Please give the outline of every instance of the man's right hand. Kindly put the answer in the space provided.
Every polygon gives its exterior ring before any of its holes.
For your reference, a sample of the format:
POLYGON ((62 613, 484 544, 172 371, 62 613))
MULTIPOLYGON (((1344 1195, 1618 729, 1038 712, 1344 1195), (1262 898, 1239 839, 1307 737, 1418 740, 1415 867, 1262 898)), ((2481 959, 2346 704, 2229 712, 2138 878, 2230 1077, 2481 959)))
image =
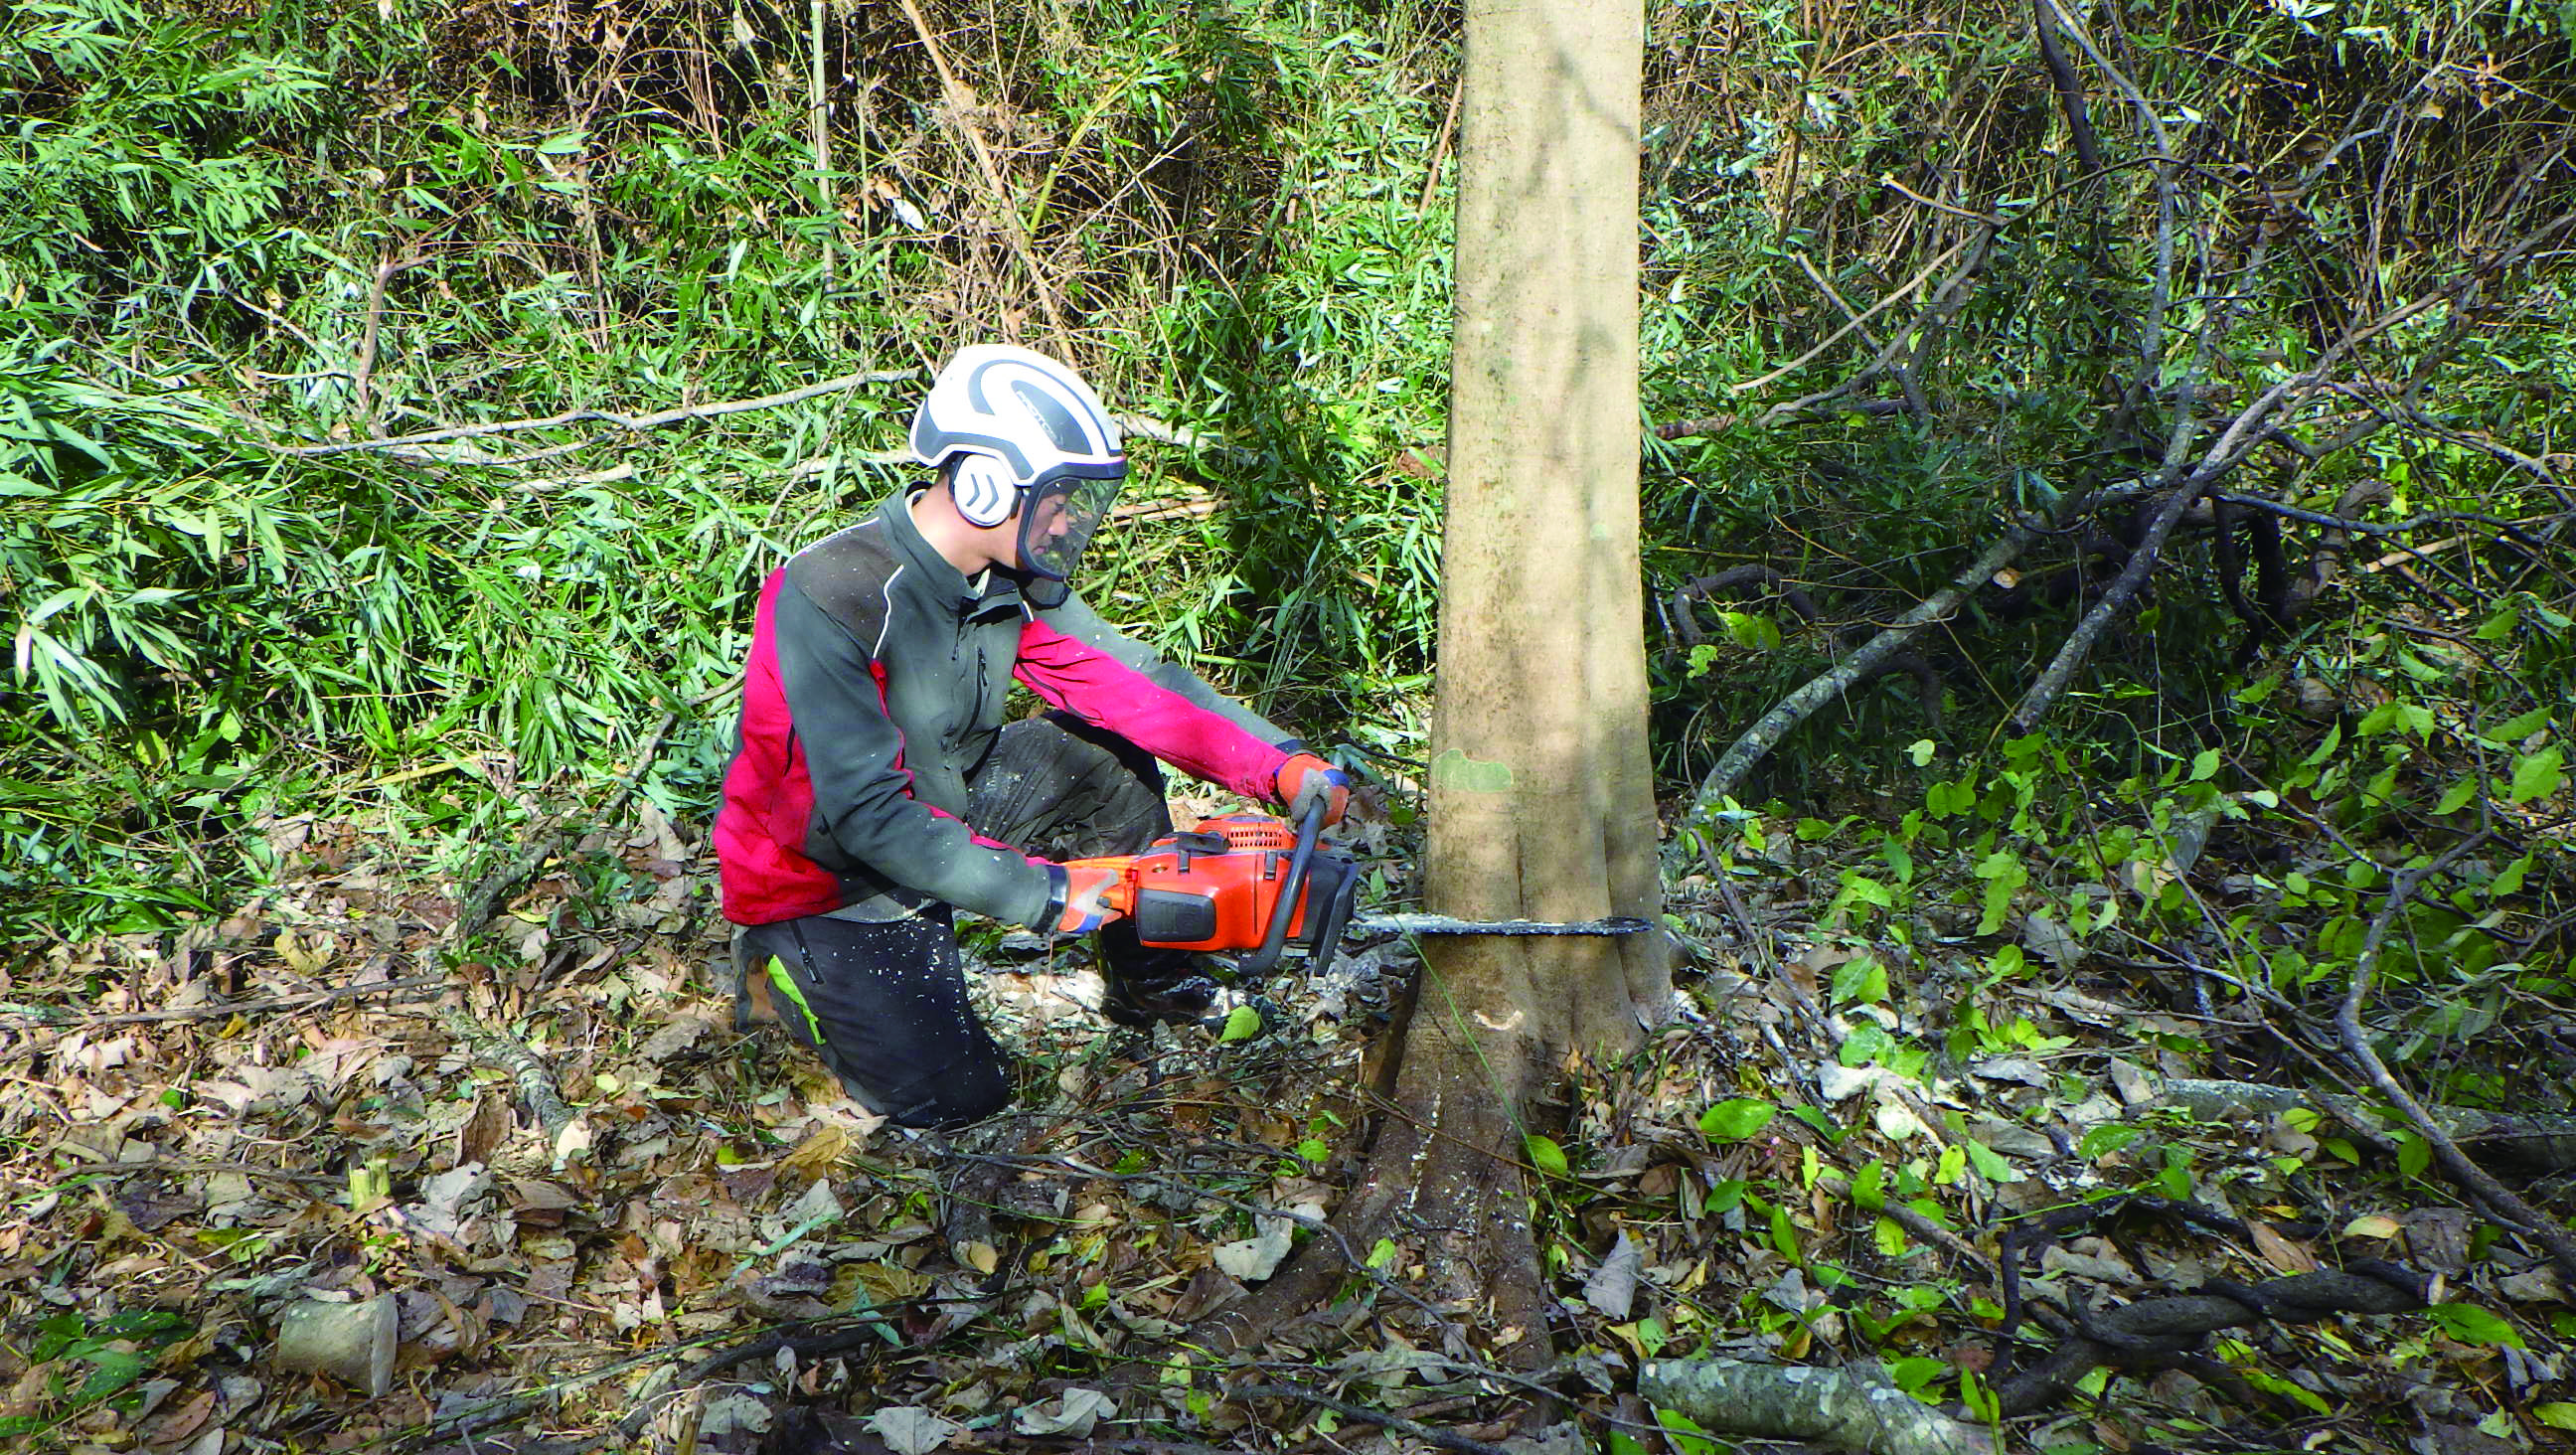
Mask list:
POLYGON ((1301 823, 1310 807, 1320 804, 1324 808, 1323 825, 1330 826, 1339 823, 1347 810, 1350 796, 1350 780, 1347 774, 1324 758, 1301 751, 1290 756, 1276 773, 1277 792, 1292 821, 1301 823))
POLYGON ((1124 913, 1109 903, 1109 895, 1119 884, 1122 876, 1115 870, 1077 865, 1049 865, 1053 882, 1050 904, 1051 923, 1047 927, 1064 934, 1081 934, 1093 931, 1124 913))

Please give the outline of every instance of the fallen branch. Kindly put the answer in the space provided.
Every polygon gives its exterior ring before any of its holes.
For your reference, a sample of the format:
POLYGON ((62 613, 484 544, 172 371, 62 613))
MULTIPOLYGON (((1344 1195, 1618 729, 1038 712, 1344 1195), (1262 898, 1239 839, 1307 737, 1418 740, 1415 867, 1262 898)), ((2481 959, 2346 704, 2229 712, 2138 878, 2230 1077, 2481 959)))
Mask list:
MULTIPOLYGON (((537 842, 509 863, 480 880, 462 900, 451 933, 451 941, 460 948, 493 917, 507 897, 542 868, 557 851, 561 829, 540 834, 537 842)), ((596 818, 599 823, 613 822, 625 809, 678 721, 678 712, 666 713, 638 753, 637 759, 596 818)))
MULTIPOLYGON (((1777 595, 1806 627, 1820 631, 1833 652, 1847 642, 1867 641, 1871 629, 1864 623, 1837 628, 1826 623, 1813 597, 1768 566, 1756 564, 1735 567, 1708 577, 1696 578, 1676 588, 1669 599, 1672 632, 1684 646, 1696 648, 1706 640, 1692 613, 1692 604, 1724 592, 1759 586, 1764 594, 1777 595)), ((1903 671, 1915 680, 1929 730, 1936 735, 1944 732, 1943 679, 1927 659, 1911 651, 1896 651, 1882 658, 1869 673, 1870 677, 1903 671)))
POLYGON ((561 1097, 553 1069, 521 1040, 487 1025, 461 1010, 449 1007, 440 1014, 439 1024, 457 1041, 463 1044, 474 1058, 509 1074, 521 1099, 538 1119, 551 1148, 577 1115, 561 1097))
POLYGON ((2192 1348, 2207 1333, 2265 1322, 2313 1322, 2343 1314, 2398 1314, 2427 1307, 2425 1280, 2408 1270, 2387 1264, 2357 1263, 2346 1270, 2299 1274, 2251 1286, 2235 1286, 2140 1300, 2083 1321, 2047 1359, 1996 1388, 1999 1409, 2007 1418, 2041 1409, 2063 1397, 2093 1368, 2140 1356, 2170 1355, 2192 1348))
POLYGON ((1966 598, 2031 545, 2078 515, 2143 493, 2151 483, 2141 479, 2095 491, 2063 505, 2048 518, 2022 517, 1940 590, 1890 624, 1832 668, 1789 694, 1748 727, 1701 783, 1692 817, 1694 823, 1708 823, 1748 772, 1791 731, 1854 684, 1867 678, 1925 628, 1950 618, 1966 598))
MULTIPOLYGON (((809 1324, 778 1327, 705 1356, 678 1374, 649 1398, 639 1400, 615 1427, 616 1438, 635 1441, 669 1397, 684 1393, 714 1376, 747 1362, 769 1362, 782 1352, 789 1352, 800 1362, 848 1353, 884 1339, 882 1318, 875 1318, 840 1329, 818 1328, 809 1324)), ((604 1431, 592 1443, 605 1443, 610 1436, 604 1431)))
POLYGON ((1994 1448, 1988 1433, 1920 1402, 1885 1379, 1869 1377, 1859 1366, 1844 1369, 1758 1364, 1729 1360, 1648 1362, 1640 1371, 1639 1394, 1656 1405, 1685 1414, 1715 1435, 1817 1441, 1839 1449, 1875 1455, 1987 1455, 1994 1448))
MULTIPOLYGON (((2178 465, 2189 438, 2189 393, 2177 417, 2159 477, 2175 480, 2174 492, 2160 509, 2124 571, 2078 625, 2010 713, 2006 726, 2013 733, 2029 733, 2071 682, 2109 623, 2133 601, 2159 558, 2161 546, 2186 511, 2261 444, 2287 433, 2279 421, 2316 394, 2337 389, 2331 371, 2363 346, 2419 316, 2445 306, 2455 308, 2488 278, 2521 260, 2576 222, 2576 212, 2553 220, 2419 299, 2350 326, 2306 371, 2269 387, 2234 417, 2192 469, 2183 473, 2178 465)), ((2238 291, 2224 309, 2215 309, 2200 332, 2186 380, 2198 381, 2214 333, 2234 316, 2247 294, 2238 291)), ((2251 276, 2268 249, 2268 239, 2258 239, 2237 276, 2251 276)), ((2385 422, 2384 416, 2337 441, 2337 448, 2356 443, 2385 422)), ((2124 82, 2069 20, 2069 30, 2115 78, 2124 82)), ((2441 353, 2437 348, 2417 368, 2419 375, 2430 369, 2441 353)), ((2150 350, 2146 361, 2153 367, 2158 356, 2150 350)))
MULTIPOLYGON (((2176 1079, 2166 1082, 2154 1105, 2172 1106, 2207 1121, 2224 1120, 2250 1112, 2275 1113, 2305 1108, 2328 1115, 2371 1142, 2386 1145, 2386 1127, 2367 1102, 2349 1095, 2227 1080, 2176 1079)), ((2576 1114, 2554 1113, 2501 1114, 2441 1105, 2424 1106, 2427 1117, 2458 1144, 2546 1170, 2576 1170, 2576 1114)))
POLYGON ((2500 1221, 2540 1241, 2572 1288, 2576 1286, 2576 1237, 2552 1217, 2536 1209, 2469 1158, 2457 1141, 2393 1074, 2371 1043, 2360 1016, 2375 982, 2379 960, 2389 929, 2420 886, 2491 837, 2483 830, 2448 849, 2427 864, 2394 872, 2382 906, 2372 919, 2351 970, 2348 988, 2334 1018, 2344 1054, 2375 1088, 2397 1107, 2431 1147, 2436 1162, 2500 1221))
POLYGON ((295 1185, 347 1189, 350 1184, 349 1176, 301 1172, 262 1164, 219 1160, 150 1157, 142 1160, 107 1160, 92 1150, 67 1142, 57 1144, 51 1151, 80 1157, 91 1164, 67 1170, 70 1177, 122 1177, 140 1174, 186 1174, 194 1176, 232 1174, 295 1185))
POLYGON ((858 372, 772 395, 630 415, 584 408, 549 416, 450 427, 385 438, 312 445, 268 445, 275 453, 299 457, 321 457, 357 451, 397 451, 425 445, 585 423, 603 423, 637 431, 683 422, 783 406, 876 383, 895 382, 919 377, 916 369, 858 372))
MULTIPOLYGON (((2213 309, 2197 335, 2157 478, 2181 481, 2156 514, 2116 578, 2080 620, 2007 719, 2012 733, 2028 733, 2071 681, 2111 622, 2126 611, 2159 561, 2163 545, 2184 516, 2248 447, 2247 442, 2289 390, 2286 384, 2268 391, 2232 421, 2197 466, 2185 474, 2180 466, 2193 440, 2195 392, 2216 339, 2235 315, 2244 295, 2240 293, 2225 307, 2213 309)), ((2132 87, 2087 41, 2086 48, 2141 105, 2156 130, 2160 152, 2166 149, 2161 124, 2132 87)), ((2170 240, 2161 237, 2155 311, 2164 308, 2170 240)), ((2258 238, 2237 276, 2246 279, 2258 274, 2269 241, 2258 238)), ((2147 379, 2158 365, 2157 319, 2148 318, 2147 379)), ((2167 225, 2170 220, 2170 168, 2158 169, 2167 225)))

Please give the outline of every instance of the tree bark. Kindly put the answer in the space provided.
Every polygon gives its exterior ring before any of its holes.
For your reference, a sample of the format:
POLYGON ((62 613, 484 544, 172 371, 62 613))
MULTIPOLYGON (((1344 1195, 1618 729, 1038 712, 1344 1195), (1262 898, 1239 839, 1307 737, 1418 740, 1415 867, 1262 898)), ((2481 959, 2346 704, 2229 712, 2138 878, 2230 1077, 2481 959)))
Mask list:
MULTIPOLYGON (((1449 481, 1426 881, 1430 909, 1463 917, 1574 920, 1659 913, 1638 543, 1637 200, 1642 10, 1636 0, 1471 0, 1467 10, 1449 481)), ((1518 1170, 1470 1147, 1519 1153, 1533 1106, 1570 1055, 1616 1056, 1633 1047, 1670 994, 1663 936, 1549 940, 1443 937, 1431 944, 1393 1100, 1433 1129, 1416 1196, 1446 1229, 1420 1249, 1437 1297, 1501 1296, 1486 1327, 1509 1352, 1534 1348, 1545 1331, 1518 1170)))

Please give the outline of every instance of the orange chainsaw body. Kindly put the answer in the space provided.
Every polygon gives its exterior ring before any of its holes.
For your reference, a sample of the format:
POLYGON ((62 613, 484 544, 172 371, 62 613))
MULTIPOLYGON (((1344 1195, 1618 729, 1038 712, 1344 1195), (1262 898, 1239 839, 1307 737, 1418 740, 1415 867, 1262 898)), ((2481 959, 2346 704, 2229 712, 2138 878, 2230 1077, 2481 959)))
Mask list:
POLYGON ((1105 899, 1131 918, 1145 945, 1196 951, 1266 951, 1263 969, 1282 947, 1293 946, 1328 957, 1347 921, 1358 882, 1349 856, 1317 846, 1298 870, 1296 829, 1284 820, 1256 813, 1203 819, 1195 829, 1158 839, 1142 853, 1070 861, 1077 866, 1113 869, 1121 878, 1105 899), (1293 908, 1283 928, 1275 923, 1282 900, 1293 896, 1293 908))

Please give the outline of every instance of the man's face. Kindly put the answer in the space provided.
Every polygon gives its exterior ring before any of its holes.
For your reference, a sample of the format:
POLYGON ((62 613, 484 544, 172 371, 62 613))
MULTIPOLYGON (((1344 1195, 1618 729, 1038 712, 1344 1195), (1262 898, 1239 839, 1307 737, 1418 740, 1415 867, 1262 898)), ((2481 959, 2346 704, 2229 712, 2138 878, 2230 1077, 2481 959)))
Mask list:
POLYGON ((1120 490, 1121 476, 1099 476, 1052 482, 1025 501, 1017 518, 1016 561, 1020 569, 1057 580, 1068 579, 1092 535, 1120 490))
POLYGON ((1067 507, 1069 496, 1062 491, 1047 491, 1029 504, 1030 519, 1025 539, 1033 547, 1043 547, 1061 538, 1070 527, 1067 507))

